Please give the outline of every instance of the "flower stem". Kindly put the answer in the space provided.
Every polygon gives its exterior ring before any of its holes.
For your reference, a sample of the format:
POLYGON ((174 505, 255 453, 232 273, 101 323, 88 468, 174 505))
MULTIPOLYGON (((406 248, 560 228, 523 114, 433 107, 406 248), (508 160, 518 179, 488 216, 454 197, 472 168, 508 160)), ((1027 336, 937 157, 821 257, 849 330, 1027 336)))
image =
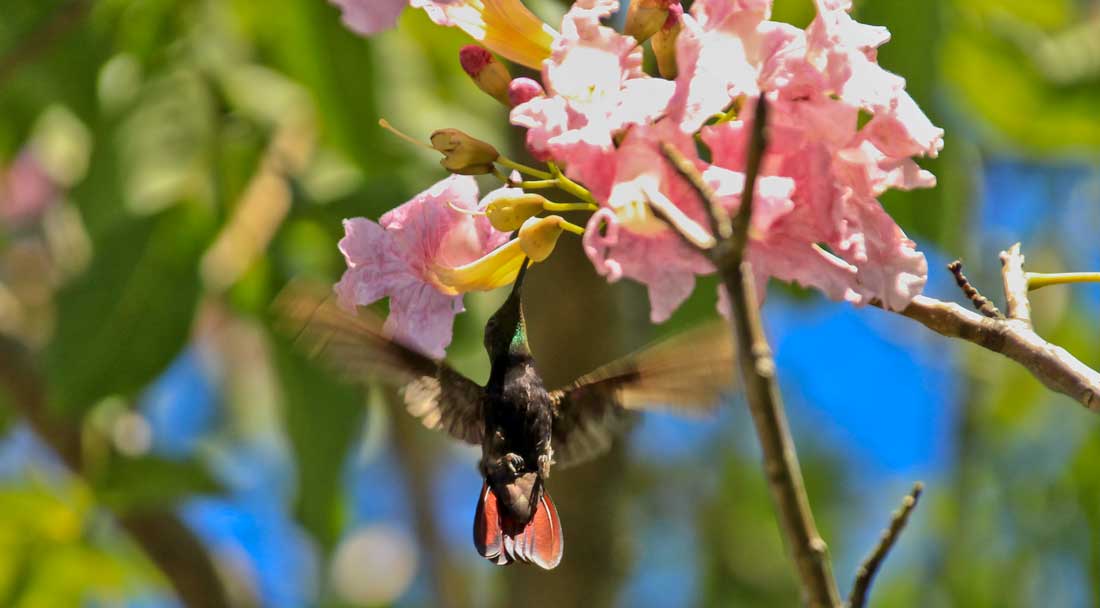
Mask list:
POLYGON ((1053 273, 1036 273, 1030 272, 1026 274, 1028 290, 1035 290, 1046 286, 1081 283, 1100 283, 1100 272, 1053 273))
POLYGON ((600 208, 597 205, 589 203, 563 203, 547 202, 543 204, 543 208, 548 211, 554 212, 577 211, 596 211, 600 208))
POLYGON ((509 169, 517 171, 521 173, 535 177, 541 180, 552 180, 554 176, 547 172, 539 170, 517 162, 502 155, 496 159, 496 162, 509 169))
POLYGON ((548 164, 552 177, 558 181, 558 187, 562 190, 574 195, 581 200, 595 205, 596 201, 589 191, 566 176, 561 171, 554 162, 549 162, 548 164))
POLYGON ((585 230, 583 227, 576 225, 564 220, 561 220, 559 226, 564 230, 580 236, 584 236, 585 230))
POLYGON ((548 179, 546 180, 533 180, 520 182, 517 186, 526 190, 548 189, 557 187, 559 183, 554 179, 548 179))

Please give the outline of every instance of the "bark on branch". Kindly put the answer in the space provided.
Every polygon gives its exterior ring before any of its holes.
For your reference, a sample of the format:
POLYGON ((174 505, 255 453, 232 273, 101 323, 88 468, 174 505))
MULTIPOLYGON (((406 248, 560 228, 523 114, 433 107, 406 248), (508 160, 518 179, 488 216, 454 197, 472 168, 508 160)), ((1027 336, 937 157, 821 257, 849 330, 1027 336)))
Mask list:
POLYGON ((858 571, 848 602, 848 608, 861 608, 865 605, 868 592, 875 575, 908 522, 909 517, 916 506, 923 490, 923 484, 917 482, 898 510, 893 513, 890 524, 883 532, 879 542, 861 565, 858 571))
POLYGON ((765 474, 778 511, 780 526, 796 565, 804 601, 809 607, 840 607, 840 598, 832 572, 826 545, 817 530, 806 492, 793 441, 788 426, 775 372, 775 365, 761 324, 751 267, 745 258, 756 177, 766 144, 764 128, 766 124, 767 104, 762 96, 756 106, 740 209, 733 219, 728 218, 713 191, 707 188, 696 167, 671 145, 662 146, 663 154, 692 185, 706 205, 713 233, 720 238, 711 249, 697 248, 714 263, 730 296, 734 336, 746 397, 763 453, 765 474))
POLYGON ((1026 274, 1023 269, 1024 258, 1018 243, 1001 254, 1003 284, 1006 302, 1006 318, 990 318, 971 311, 957 304, 919 295, 904 309, 898 312, 945 336, 965 340, 1018 362, 1049 389, 1069 396, 1091 411, 1100 413, 1100 373, 1085 364, 1063 348, 1049 342, 1036 333, 1032 327, 1026 274))

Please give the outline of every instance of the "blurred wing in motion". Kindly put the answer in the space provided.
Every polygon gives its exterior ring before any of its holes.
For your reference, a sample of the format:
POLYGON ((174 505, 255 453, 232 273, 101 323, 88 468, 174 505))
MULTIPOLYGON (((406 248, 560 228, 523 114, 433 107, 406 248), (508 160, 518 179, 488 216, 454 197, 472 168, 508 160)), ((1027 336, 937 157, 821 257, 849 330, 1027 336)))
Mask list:
POLYGON ((682 413, 708 413, 718 405, 722 393, 731 389, 734 383, 734 352, 730 329, 722 322, 705 324, 606 365, 580 378, 570 385, 550 393, 555 405, 552 438, 556 467, 567 467, 595 457, 608 449, 615 434, 625 429, 634 409, 668 409, 682 413))
POLYGON ((480 408, 482 387, 444 363, 432 359, 387 337, 383 331, 383 320, 366 310, 353 314, 339 307, 325 291, 293 283, 276 299, 275 308, 289 332, 313 356, 320 356, 350 380, 381 382, 400 389, 410 413, 418 418, 429 428, 442 429, 454 437, 471 444, 480 445, 483 432, 480 408))

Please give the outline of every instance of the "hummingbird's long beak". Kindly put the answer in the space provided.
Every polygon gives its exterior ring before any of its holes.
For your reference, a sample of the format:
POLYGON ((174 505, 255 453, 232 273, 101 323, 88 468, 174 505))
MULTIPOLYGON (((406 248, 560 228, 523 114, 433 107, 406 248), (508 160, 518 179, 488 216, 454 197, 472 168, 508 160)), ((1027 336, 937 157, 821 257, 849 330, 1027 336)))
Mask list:
POLYGON ((515 280, 513 284, 513 288, 510 297, 517 297, 521 291, 523 282, 528 268, 530 264, 530 258, 525 258, 522 263, 515 280))

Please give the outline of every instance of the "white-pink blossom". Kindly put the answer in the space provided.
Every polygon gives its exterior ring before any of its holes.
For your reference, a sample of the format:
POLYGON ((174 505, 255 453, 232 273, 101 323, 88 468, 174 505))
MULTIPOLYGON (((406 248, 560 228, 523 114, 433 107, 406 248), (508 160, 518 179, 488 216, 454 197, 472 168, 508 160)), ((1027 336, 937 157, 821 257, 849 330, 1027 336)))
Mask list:
POLYGON ((485 216, 474 216, 454 209, 476 210, 478 205, 478 187, 473 177, 454 175, 436 184, 404 204, 383 215, 377 223, 364 218, 345 219, 345 236, 338 245, 349 267, 335 287, 338 301, 347 308, 370 304, 384 297, 390 299, 385 331, 395 339, 432 357, 441 358, 451 339, 454 316, 463 311, 462 294, 440 278, 440 270, 462 267, 488 254, 507 240, 507 234, 494 230, 485 216))

